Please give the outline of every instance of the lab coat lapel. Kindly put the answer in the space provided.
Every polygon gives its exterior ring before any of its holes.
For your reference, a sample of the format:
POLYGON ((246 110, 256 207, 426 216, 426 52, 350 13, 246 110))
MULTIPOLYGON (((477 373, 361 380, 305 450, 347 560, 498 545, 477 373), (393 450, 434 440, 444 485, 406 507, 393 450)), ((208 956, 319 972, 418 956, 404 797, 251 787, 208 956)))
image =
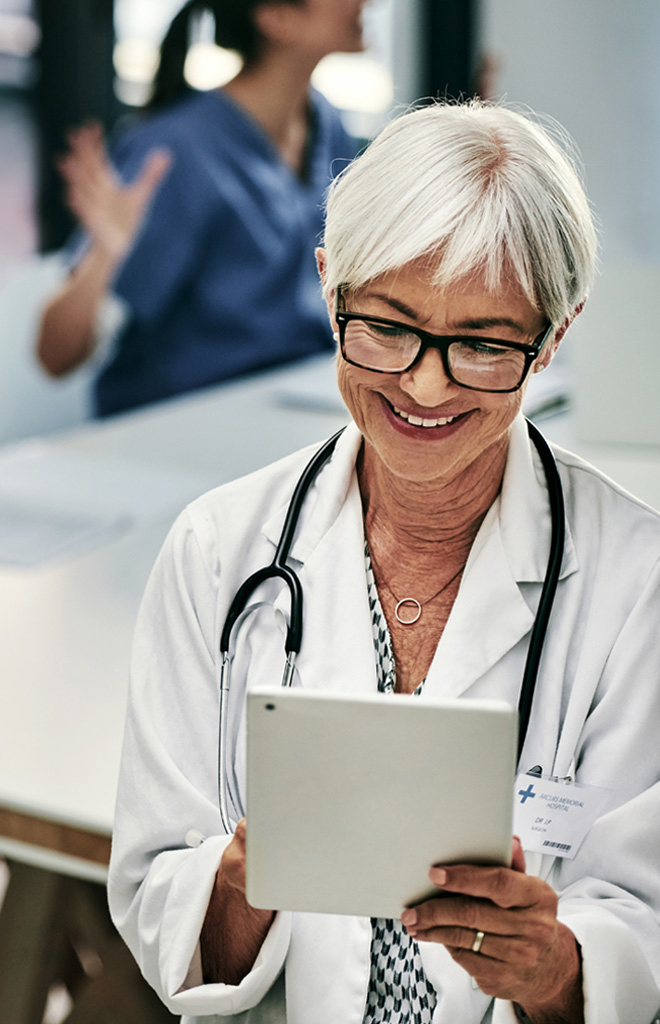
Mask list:
POLYGON ((532 627, 534 615, 522 597, 507 560, 499 525, 499 497, 487 514, 471 551, 459 592, 439 644, 425 683, 425 694, 453 698, 461 695, 505 655, 532 627))
MULTIPOLYGON (((484 519, 470 554, 459 592, 427 677, 425 694, 456 698, 480 679, 531 631, 550 550, 551 523, 545 475, 534 457, 523 417, 518 417, 513 426, 501 492, 484 519), (524 598, 520 583, 539 583, 524 598)), ((561 574, 562 579, 577 569, 577 560, 568 525, 561 574)), ((516 701, 521 679, 512 677, 510 700, 516 701)))

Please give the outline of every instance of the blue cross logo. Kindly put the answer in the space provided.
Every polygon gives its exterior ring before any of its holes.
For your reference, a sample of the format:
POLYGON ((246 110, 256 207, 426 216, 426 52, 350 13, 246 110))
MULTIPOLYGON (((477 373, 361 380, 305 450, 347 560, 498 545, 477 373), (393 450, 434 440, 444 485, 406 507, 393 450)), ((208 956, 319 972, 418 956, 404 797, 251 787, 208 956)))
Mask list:
POLYGON ((530 783, 527 790, 520 790, 519 795, 521 798, 521 803, 524 804, 527 798, 534 798, 536 795, 533 788, 533 785, 530 783))

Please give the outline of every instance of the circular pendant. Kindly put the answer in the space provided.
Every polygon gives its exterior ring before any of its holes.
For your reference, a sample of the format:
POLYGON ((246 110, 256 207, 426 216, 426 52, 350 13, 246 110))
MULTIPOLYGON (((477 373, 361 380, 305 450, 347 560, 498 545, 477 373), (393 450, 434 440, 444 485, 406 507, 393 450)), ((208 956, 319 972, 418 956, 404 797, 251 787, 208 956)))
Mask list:
POLYGON ((419 601, 413 598, 404 598, 398 602, 395 608, 395 617, 401 624, 408 625, 414 624, 420 618, 422 606, 419 601), (407 618, 401 618, 400 609, 407 605, 414 606, 409 610, 413 617, 407 618))

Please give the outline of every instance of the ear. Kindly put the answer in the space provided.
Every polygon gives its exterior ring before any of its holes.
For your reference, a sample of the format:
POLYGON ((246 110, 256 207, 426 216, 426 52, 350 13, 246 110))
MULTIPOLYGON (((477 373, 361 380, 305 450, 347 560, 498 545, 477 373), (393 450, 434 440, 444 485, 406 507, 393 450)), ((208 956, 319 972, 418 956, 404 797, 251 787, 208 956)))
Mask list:
POLYGON ((548 367, 554 358, 561 342, 568 329, 575 319, 584 308, 586 302, 586 298, 578 304, 573 311, 557 329, 554 334, 544 348, 534 364, 534 372, 540 372, 548 367))
POLYGON ((331 326, 335 340, 338 341, 338 328, 335 319, 335 290, 327 290, 327 256, 325 250, 321 247, 317 247, 315 251, 315 257, 323 291, 324 298, 327 306, 331 326))
POLYGON ((324 248, 320 247, 320 246, 315 249, 315 255, 318 272, 320 277, 322 286, 325 292, 326 281, 327 277, 327 256, 324 248))

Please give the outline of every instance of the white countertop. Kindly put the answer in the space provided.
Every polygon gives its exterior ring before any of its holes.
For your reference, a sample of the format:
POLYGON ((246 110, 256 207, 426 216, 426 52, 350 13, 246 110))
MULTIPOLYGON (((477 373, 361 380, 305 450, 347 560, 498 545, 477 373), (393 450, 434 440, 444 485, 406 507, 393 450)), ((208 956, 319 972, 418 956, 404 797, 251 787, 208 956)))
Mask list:
MULTIPOLYGON (((89 458, 123 460, 131 467, 171 467, 177 483, 177 506, 133 521, 125 531, 96 549, 33 568, 0 568, 0 683, 3 712, 0 716, 0 806, 106 833, 111 829, 125 705, 130 649, 135 618, 148 574, 167 531, 179 509, 203 490, 256 468, 306 444, 323 440, 347 421, 336 397, 335 410, 314 410, 314 388, 319 372, 318 361, 299 368, 287 368, 246 381, 212 389, 49 438, 43 443, 55 453, 80 453, 82 474, 89 458), (308 408, 284 403, 279 395, 293 382, 301 392, 295 400, 308 408), (188 495, 182 493, 182 469, 190 474, 188 495)), ((322 360, 321 375, 332 381, 332 361, 322 360)), ((12 456, 34 447, 33 441, 12 447, 12 456)))

